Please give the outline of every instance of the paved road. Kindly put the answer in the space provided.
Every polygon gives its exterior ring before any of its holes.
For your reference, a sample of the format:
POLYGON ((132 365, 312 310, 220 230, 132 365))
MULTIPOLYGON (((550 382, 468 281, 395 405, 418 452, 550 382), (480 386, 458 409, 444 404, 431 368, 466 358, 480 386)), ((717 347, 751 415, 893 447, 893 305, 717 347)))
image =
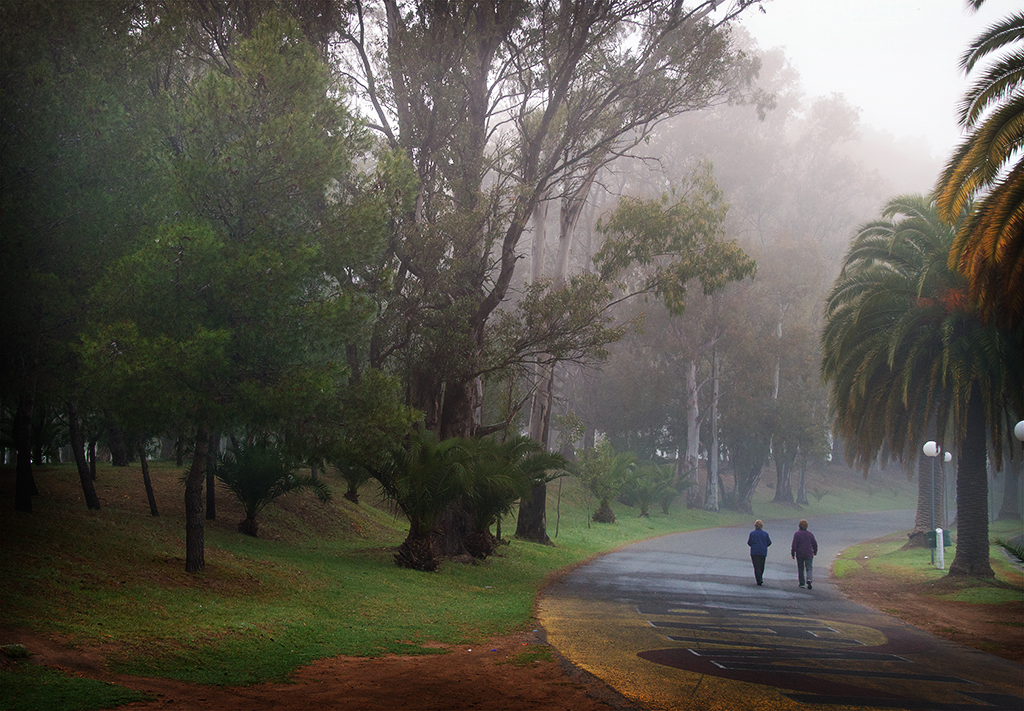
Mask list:
POLYGON ((789 549, 796 519, 764 523, 772 539, 762 588, 755 585, 746 540, 749 527, 721 528, 667 536, 636 544, 599 558, 551 585, 540 598, 539 615, 548 643, 573 664, 602 679, 638 709, 724 711, 791 709, 925 709, 937 711, 1024 711, 1024 667, 926 634, 883 614, 847 600, 828 581, 831 559, 852 544, 913 527, 913 511, 868 513, 812 518, 810 528, 819 542, 813 590, 799 589, 789 549))

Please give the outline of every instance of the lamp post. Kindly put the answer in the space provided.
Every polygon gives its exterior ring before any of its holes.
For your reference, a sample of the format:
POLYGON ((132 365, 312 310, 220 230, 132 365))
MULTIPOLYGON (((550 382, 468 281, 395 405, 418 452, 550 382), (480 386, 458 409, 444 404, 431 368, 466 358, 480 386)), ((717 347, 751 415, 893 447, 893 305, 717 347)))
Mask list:
MULTIPOLYGON (((941 449, 935 441, 927 441, 923 447, 923 453, 931 459, 931 511, 930 528, 933 536, 935 529, 934 494, 934 469, 935 457, 937 457, 941 449)), ((933 545, 931 551, 931 562, 934 566, 935 558, 935 549, 933 545)))
POLYGON ((947 493, 947 474, 945 471, 945 464, 951 463, 952 455, 947 451, 943 454, 942 477, 942 481, 944 489, 943 496, 943 528, 947 528, 949 521, 948 513, 949 503, 947 493))

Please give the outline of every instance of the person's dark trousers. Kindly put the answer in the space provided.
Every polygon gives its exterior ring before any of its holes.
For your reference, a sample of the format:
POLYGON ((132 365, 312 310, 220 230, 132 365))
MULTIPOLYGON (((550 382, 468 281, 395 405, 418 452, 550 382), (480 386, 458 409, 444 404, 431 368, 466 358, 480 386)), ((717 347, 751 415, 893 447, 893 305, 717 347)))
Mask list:
POLYGON ((796 558, 798 570, 799 587, 804 587, 806 578, 806 583, 807 587, 811 587, 811 580, 813 564, 813 558, 805 558, 798 556, 796 558))
POLYGON ((766 560, 766 556, 762 555, 757 555, 751 554, 751 559, 753 564, 755 579, 758 585, 761 585, 763 581, 763 574, 766 560))

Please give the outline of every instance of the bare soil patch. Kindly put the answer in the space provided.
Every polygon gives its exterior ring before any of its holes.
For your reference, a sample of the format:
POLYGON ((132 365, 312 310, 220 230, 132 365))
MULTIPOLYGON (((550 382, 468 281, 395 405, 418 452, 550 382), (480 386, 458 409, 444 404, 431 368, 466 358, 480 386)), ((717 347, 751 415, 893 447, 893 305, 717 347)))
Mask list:
POLYGON ((987 604, 960 602, 939 597, 982 585, 997 587, 1012 587, 1007 584, 994 581, 987 583, 972 579, 942 578, 936 581, 911 583, 880 574, 860 563, 861 568, 856 574, 833 579, 841 591, 852 600, 886 613, 918 628, 940 637, 1019 663, 1024 663, 1024 607, 1018 602, 987 604))
MULTIPOLYGON (((224 711, 304 711, 311 708, 358 709, 362 711, 445 711, 455 709, 487 709, 491 711, 602 711, 630 708, 612 690, 597 680, 562 663, 540 646, 533 632, 492 639, 487 645, 470 648, 446 647, 447 654, 416 656, 387 656, 373 659, 341 657, 320 660, 298 671, 290 684, 261 684, 244 687, 221 687, 192 684, 167 679, 132 677, 109 673, 99 648, 70 648, 61 641, 20 629, 0 629, 0 636, 6 643, 23 643, 33 655, 32 662, 84 677, 110 682, 153 695, 153 701, 119 707, 132 710, 205 709, 224 711)), ((5 669, 13 663, 0 655, 5 669)))

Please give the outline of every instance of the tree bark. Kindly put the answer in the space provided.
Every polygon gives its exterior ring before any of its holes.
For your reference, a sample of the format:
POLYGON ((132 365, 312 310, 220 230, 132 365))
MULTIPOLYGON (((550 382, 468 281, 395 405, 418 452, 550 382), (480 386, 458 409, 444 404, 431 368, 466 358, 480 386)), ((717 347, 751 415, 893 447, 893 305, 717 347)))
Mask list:
POLYGON ((97 474, 96 451, 97 441, 94 437, 89 440, 88 455, 90 476, 94 483, 97 479, 97 474))
POLYGON ((216 520, 215 478, 219 448, 220 435, 217 433, 211 433, 209 437, 209 443, 206 466, 206 509, 205 516, 206 520, 216 520))
POLYGON ((719 493, 719 463, 718 440, 718 415, 719 381, 718 377, 719 359, 717 347, 714 347, 712 353, 712 398, 710 415, 711 429, 711 449, 709 456, 708 484, 705 499, 705 510, 716 511, 720 510, 719 493))
POLYGON ((991 578, 995 576, 989 560, 987 456, 986 438, 987 430, 985 412, 979 386, 975 384, 971 389, 967 412, 966 430, 958 458, 957 477, 958 527, 955 557, 949 568, 949 576, 973 576, 991 578))
POLYGON ((32 420, 34 405, 34 394, 29 391, 25 391, 20 395, 13 423, 13 436, 15 445, 16 459, 15 511, 31 513, 32 509, 32 496, 39 494, 34 478, 32 464, 32 420))
POLYGON ((138 451, 140 459, 144 485, 147 496, 151 514, 154 518, 159 516, 158 510, 151 481, 147 458, 144 446, 140 445, 138 451))
POLYGON ((1020 485, 1021 473, 1024 468, 1024 457, 1019 456, 1013 457, 1011 449, 1015 444, 1020 445, 1015 439, 1009 437, 1003 456, 1004 468, 1003 477, 1004 475, 1003 497, 998 515, 998 520, 1016 520, 1022 517, 1020 494, 1020 485))
POLYGON ((697 378, 697 364, 695 359, 691 359, 688 364, 686 379, 686 389, 688 405, 686 416, 687 432, 686 447, 683 468, 685 480, 691 483, 686 490, 687 508, 698 508, 701 503, 699 465, 699 404, 697 378))
POLYGON ((123 431, 120 426, 112 421, 108 423, 108 444, 111 454, 111 464, 115 467, 125 467, 129 465, 130 459, 128 449, 125 440, 123 431))
POLYGON ((199 572, 205 570, 203 503, 203 482, 205 477, 206 461, 209 443, 209 432, 204 424, 200 424, 197 430, 193 460, 185 484, 186 544, 186 572, 199 572))
POLYGON ((70 442, 81 484, 84 498, 88 508, 92 510, 99 510, 101 506, 94 486, 93 479, 86 457, 84 449, 85 445, 76 403, 73 398, 66 401, 66 409, 68 418, 70 442))
POLYGON ((774 456, 775 460, 777 477, 776 490, 773 502, 780 503, 794 503, 791 481, 792 467, 795 456, 790 454, 784 447, 781 452, 776 452, 774 456))
POLYGON ((546 483, 540 483, 533 487, 528 497, 524 497, 520 502, 519 511, 515 536, 521 539, 551 546, 552 543, 546 532, 546 483))

